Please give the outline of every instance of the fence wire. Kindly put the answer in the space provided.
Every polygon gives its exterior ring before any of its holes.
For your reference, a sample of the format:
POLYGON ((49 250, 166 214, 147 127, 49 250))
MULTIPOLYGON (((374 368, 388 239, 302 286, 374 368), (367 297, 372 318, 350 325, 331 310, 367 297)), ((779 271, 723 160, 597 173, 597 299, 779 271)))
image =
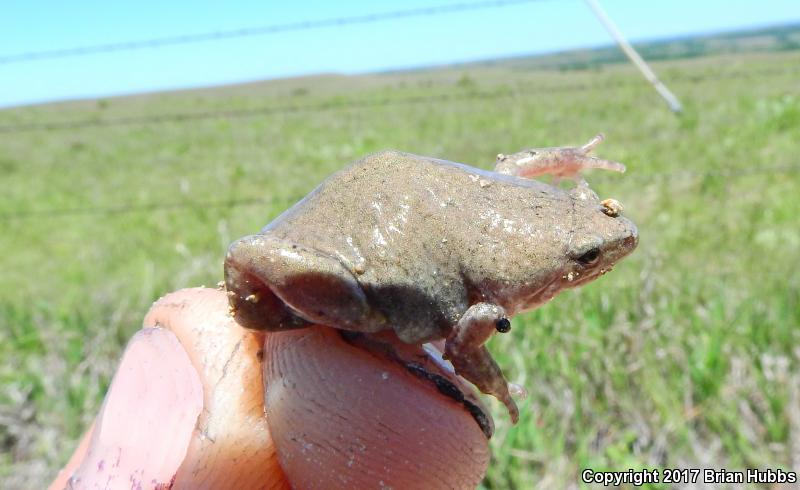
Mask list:
MULTIPOLYGON (((637 78, 624 81, 611 81, 604 83, 569 84, 543 87, 539 86, 478 91, 470 90, 459 93, 450 92, 408 97, 386 97, 373 99, 339 100, 317 104, 269 106, 256 108, 214 111, 168 113, 146 116, 119 117, 111 119, 89 119, 28 123, 0 126, 0 134, 11 134, 40 131, 52 131, 137 125, 145 125, 217 119, 237 119, 284 114, 325 112, 334 110, 376 108, 397 105, 413 105, 430 103, 510 98, 571 91, 616 89, 635 86, 647 87, 643 80, 637 78)), ((687 74, 678 76, 662 77, 671 82, 698 83, 728 79, 791 75, 800 73, 800 67, 728 72, 706 74, 687 74)))
POLYGON ((144 49, 248 37, 269 35, 287 32, 370 23, 416 17, 425 17, 471 11, 492 9, 521 4, 539 3, 545 0, 487 0, 489 1, 466 2, 435 6, 351 16, 251 27, 194 34, 189 34, 112 43, 81 46, 68 48, 0 55, 0 64, 7 64, 90 55, 95 54, 144 49))

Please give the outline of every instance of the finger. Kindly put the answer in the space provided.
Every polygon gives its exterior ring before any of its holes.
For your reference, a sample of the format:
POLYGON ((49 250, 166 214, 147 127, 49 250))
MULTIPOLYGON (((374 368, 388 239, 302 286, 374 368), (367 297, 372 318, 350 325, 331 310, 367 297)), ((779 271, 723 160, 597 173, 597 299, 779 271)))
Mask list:
POLYGON ((483 479, 489 460, 488 443, 482 430, 464 407, 414 376, 398 364, 346 343, 335 330, 318 326, 305 329, 267 335, 264 346, 265 406, 270 429, 275 440, 281 465, 295 488, 473 488, 483 479))
POLYGON ((174 332, 186 350, 200 377, 204 395, 204 407, 191 438, 187 455, 176 475, 174 488, 234 488, 241 490, 260 488, 290 488, 278 463, 273 442, 264 416, 262 375, 260 358, 263 336, 238 326, 228 314, 228 300, 222 291, 204 288, 193 288, 172 293, 157 301, 144 320, 144 326, 161 326, 174 332))
POLYGON ((48 488, 48 490, 61 490, 65 488, 69 479, 80 466, 84 459, 90 443, 94 428, 94 422, 85 433, 74 452, 67 463, 59 472, 55 479, 48 488))
POLYGON ((162 329, 147 329, 139 332, 131 339, 123 355, 93 429, 87 451, 78 469, 68 482, 67 487, 76 489, 103 488, 150 488, 169 485, 185 456, 190 437, 202 407, 202 388, 196 371, 174 334, 162 329))

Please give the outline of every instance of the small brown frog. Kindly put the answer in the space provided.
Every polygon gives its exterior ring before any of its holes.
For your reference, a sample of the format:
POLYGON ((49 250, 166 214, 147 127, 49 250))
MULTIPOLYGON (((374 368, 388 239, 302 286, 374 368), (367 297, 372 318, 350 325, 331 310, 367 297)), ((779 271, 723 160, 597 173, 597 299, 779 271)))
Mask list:
POLYGON ((582 286, 603 274, 637 247, 638 235, 633 222, 606 208, 583 181, 570 191, 526 178, 534 167, 558 175, 571 175, 585 167, 624 168, 620 163, 593 160, 585 154, 603 138, 598 136, 582 148, 561 148, 527 151, 548 156, 543 160, 503 159, 492 172, 433 158, 392 151, 371 154, 335 174, 257 234, 237 240, 230 246, 225 261, 225 280, 235 321, 248 328, 276 331, 318 324, 368 334, 392 329, 402 342, 417 344, 445 338, 445 354, 458 374, 504 403, 515 423, 519 413, 503 374, 484 345, 494 332, 508 332, 511 316, 540 306, 564 289, 582 286))

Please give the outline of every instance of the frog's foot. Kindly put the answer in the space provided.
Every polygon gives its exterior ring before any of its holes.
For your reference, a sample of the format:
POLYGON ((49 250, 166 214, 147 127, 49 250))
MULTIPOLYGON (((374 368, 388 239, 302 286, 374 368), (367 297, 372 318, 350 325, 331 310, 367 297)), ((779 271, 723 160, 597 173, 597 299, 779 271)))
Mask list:
POLYGON ((503 174, 526 178, 533 178, 545 174, 555 175, 556 179, 568 178, 576 181, 580 179, 579 174, 582 170, 596 168, 621 172, 625 172, 625 166, 621 163, 589 156, 589 152, 594 149, 605 139, 601 132, 584 145, 580 147, 562 147, 524 150, 510 155, 499 154, 494 171, 503 174))
POLYGON ((517 423, 519 416, 519 412, 515 402, 511 397, 509 386, 497 364, 483 344, 490 338, 494 331, 507 332, 510 328, 510 322, 505 317, 505 312, 501 306, 485 303, 477 303, 469 308, 446 341, 445 348, 445 356, 453 365, 457 374, 471 382, 482 392, 494 396, 504 404, 508 410, 512 423, 517 423))

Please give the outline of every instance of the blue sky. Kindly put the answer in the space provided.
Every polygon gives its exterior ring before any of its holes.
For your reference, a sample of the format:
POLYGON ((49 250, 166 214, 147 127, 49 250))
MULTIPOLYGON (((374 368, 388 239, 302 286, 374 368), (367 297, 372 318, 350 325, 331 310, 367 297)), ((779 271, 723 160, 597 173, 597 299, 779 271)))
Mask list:
MULTIPOLYGON (((66 99, 102 97, 134 93, 232 83, 323 72, 358 73, 545 52, 607 44, 611 39, 581 0, 544 0, 537 2, 471 11, 216 41, 30 62, 0 64, 0 107, 66 99)), ((467 2, 474 0, 409 0, 391 2, 345 1, 257 1, 203 2, 182 0, 123 2, 91 1, 35 1, 5 2, 0 20, 0 57, 28 52, 227 30, 467 2)), ((799 0, 657 0, 600 0, 611 17, 629 38, 635 41, 800 21, 799 0)))

